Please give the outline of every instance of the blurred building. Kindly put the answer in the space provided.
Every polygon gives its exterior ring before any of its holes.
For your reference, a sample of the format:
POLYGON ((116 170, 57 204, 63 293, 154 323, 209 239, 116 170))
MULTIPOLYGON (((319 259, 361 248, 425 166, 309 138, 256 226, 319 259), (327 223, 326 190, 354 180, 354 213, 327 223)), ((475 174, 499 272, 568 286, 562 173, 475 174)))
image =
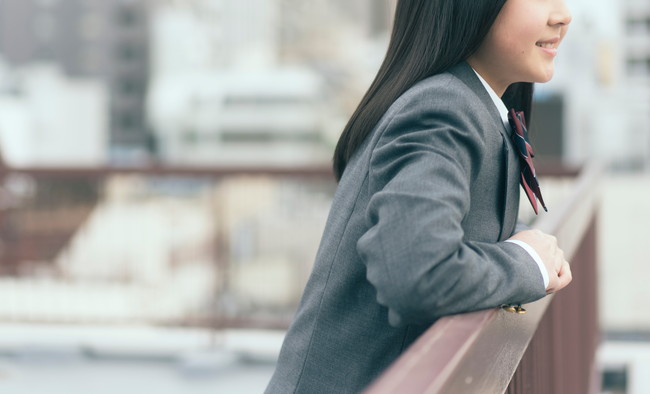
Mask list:
POLYGON ((148 101, 149 122, 156 131, 161 159, 166 162, 235 165, 291 164, 328 160, 330 153, 322 142, 323 119, 323 88, 320 75, 304 66, 286 66, 277 61, 277 41, 273 39, 276 23, 273 2, 259 1, 259 9, 240 2, 213 1, 189 2, 160 1, 153 14, 152 25, 152 78, 148 101))
POLYGON ((150 25, 152 37, 151 54, 151 69, 154 76, 162 74, 182 74, 195 71, 216 70, 233 67, 244 67, 251 65, 274 63, 277 46, 276 21, 278 14, 277 0, 254 0, 240 1, 218 0, 151 0, 152 20, 150 25))
POLYGON ((318 0, 307 2, 296 0, 282 0, 280 4, 280 16, 278 28, 280 32, 279 59, 287 63, 295 62, 309 65, 324 77, 328 91, 334 97, 329 105, 338 112, 338 124, 332 124, 330 136, 332 140, 336 141, 345 124, 374 78, 386 52, 392 19, 392 13, 395 2, 390 0, 361 0, 352 2, 339 0, 318 0))
POLYGON ((321 78, 316 73, 304 68, 272 68, 246 72, 226 71, 171 77, 159 77, 154 81, 149 98, 149 110, 150 122, 158 134, 160 156, 165 162, 189 164, 254 165, 310 164, 328 161, 332 152, 324 141, 323 133, 326 117, 321 78))
MULTIPOLYGON (((299 0, 283 0, 278 2, 279 6, 278 31, 281 58, 286 61, 297 60, 323 61, 325 57, 335 61, 349 49, 350 44, 355 46, 353 50, 363 53, 369 42, 378 37, 384 38, 388 33, 391 21, 392 2, 387 0, 360 0, 352 2, 341 0, 318 0, 307 2, 299 0)), ((354 69, 359 64, 351 63, 347 67, 354 69)))
POLYGON ((53 65, 36 65, 13 70, 0 67, 0 152, 3 161, 15 166, 49 165, 72 166, 95 166, 105 164, 107 159, 108 92, 104 84, 94 79, 84 78, 71 78, 63 74, 59 68, 53 65))
POLYGON ((630 96, 626 102, 630 105, 630 112, 633 134, 631 140, 640 145, 643 156, 642 164, 645 164, 646 169, 650 169, 650 3, 645 0, 627 0, 625 15, 625 70, 628 82, 627 86, 630 96))
POLYGON ((149 38, 147 1, 110 0, 2 0, 0 4, 0 54, 10 66, 25 66, 30 64, 47 62, 59 65, 69 77, 98 78, 107 84, 110 94, 109 120, 109 142, 114 159, 133 159, 134 155, 140 156, 147 150, 150 139, 145 121, 145 110, 144 101, 147 87, 149 64, 148 54, 149 38))
POLYGON ((650 73, 650 33, 650 3, 643 0, 627 0, 627 5, 624 16, 625 20, 625 28, 626 44, 625 48, 626 70, 630 78, 638 82, 647 83, 650 73))

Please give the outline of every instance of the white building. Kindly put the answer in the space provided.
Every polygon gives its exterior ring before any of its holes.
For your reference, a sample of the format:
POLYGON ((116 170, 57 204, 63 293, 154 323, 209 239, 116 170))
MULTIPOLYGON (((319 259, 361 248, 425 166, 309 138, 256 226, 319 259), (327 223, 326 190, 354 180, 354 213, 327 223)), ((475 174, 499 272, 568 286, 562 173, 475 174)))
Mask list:
POLYGON ((158 134, 161 157, 168 162, 181 163, 235 165, 294 164, 307 164, 329 160, 330 151, 323 142, 322 134, 326 118, 322 92, 322 84, 318 75, 306 69, 291 69, 285 68, 240 72, 210 72, 196 75, 174 76, 159 78, 152 84, 149 99, 150 124, 158 134))
POLYGON ((94 80, 74 79, 66 77, 56 67, 48 65, 22 67, 19 71, 0 70, 2 90, 0 94, 0 149, 3 159, 11 165, 21 166, 40 165, 98 165, 106 163, 107 157, 108 92, 104 84, 94 80))

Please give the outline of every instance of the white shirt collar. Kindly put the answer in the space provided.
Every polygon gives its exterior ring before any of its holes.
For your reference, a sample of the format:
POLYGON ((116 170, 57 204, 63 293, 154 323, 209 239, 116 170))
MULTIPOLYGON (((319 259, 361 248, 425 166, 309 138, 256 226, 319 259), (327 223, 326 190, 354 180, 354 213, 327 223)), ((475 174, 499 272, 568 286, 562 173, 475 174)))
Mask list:
POLYGON ((487 91, 489 95, 494 103, 505 126, 509 128, 508 110, 502 100, 480 74, 473 69, 479 79, 487 91))

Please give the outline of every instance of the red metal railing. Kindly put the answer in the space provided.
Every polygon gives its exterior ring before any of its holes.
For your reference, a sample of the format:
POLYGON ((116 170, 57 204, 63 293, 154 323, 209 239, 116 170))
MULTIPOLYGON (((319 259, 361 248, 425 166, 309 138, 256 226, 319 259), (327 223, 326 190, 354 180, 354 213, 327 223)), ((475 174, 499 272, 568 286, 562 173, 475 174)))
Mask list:
POLYGON ((371 394, 390 393, 540 393, 569 394, 596 393, 599 387, 595 366, 595 355, 599 340, 596 283, 596 244, 598 195, 597 184, 601 169, 593 166, 581 172, 570 195, 560 207, 536 222, 534 226, 557 237, 572 267, 574 279, 570 286, 557 294, 525 306, 528 312, 520 315, 496 309, 446 317, 439 320, 422 336, 381 376, 366 391, 371 394))

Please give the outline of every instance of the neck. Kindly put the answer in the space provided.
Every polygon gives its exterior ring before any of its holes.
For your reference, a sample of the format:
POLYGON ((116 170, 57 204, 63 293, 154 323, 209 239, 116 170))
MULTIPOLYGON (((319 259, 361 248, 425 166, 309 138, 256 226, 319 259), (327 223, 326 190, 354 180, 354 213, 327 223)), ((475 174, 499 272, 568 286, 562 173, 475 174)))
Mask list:
POLYGON ((480 62, 477 62, 475 58, 472 56, 467 59, 467 63, 485 80, 499 97, 502 97, 508 86, 507 82, 501 83, 490 76, 490 74, 485 71, 480 62))

